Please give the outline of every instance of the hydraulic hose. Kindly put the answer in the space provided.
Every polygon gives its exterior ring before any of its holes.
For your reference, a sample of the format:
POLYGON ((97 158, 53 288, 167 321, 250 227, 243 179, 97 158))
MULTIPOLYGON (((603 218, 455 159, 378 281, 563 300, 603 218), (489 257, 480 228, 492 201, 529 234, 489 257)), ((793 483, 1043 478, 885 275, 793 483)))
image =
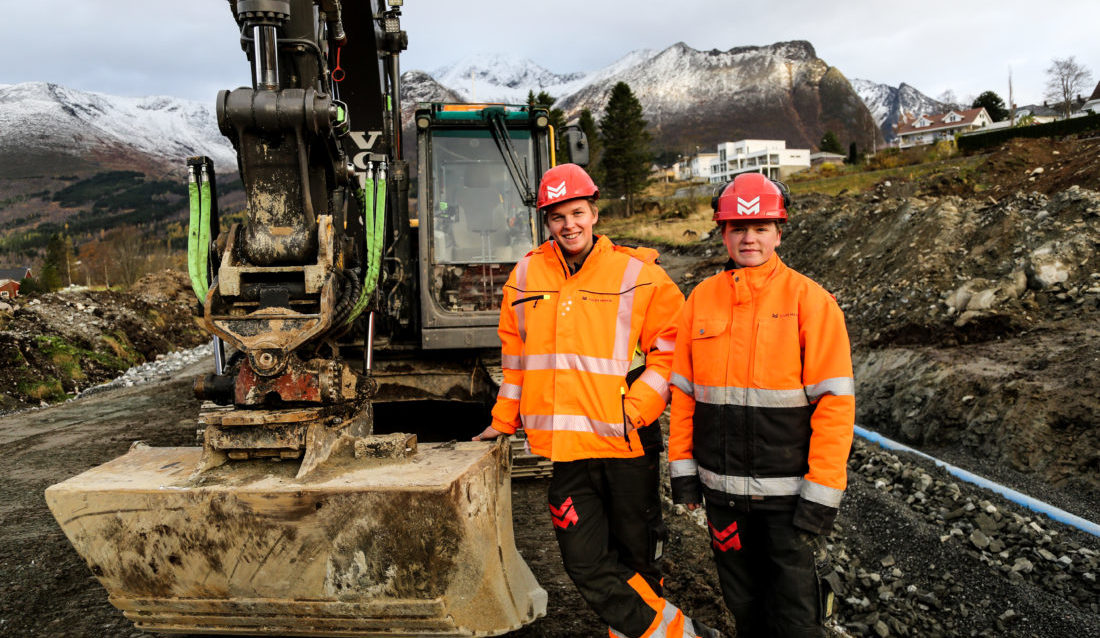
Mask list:
POLYGON ((384 236, 386 208, 386 178, 384 166, 380 165, 376 182, 373 167, 369 167, 363 188, 357 191, 356 196, 361 205, 365 238, 366 266, 364 270, 363 284, 360 289, 359 297, 346 322, 351 323, 363 312, 376 288, 380 271, 381 251, 384 240, 384 236))
POLYGON ((1096 536, 1100 536, 1100 525, 1004 486, 952 465, 905 445, 887 438, 875 432, 856 426, 854 431, 860 436, 887 449, 908 452, 930 461, 943 468, 950 474, 964 481, 995 492, 1011 501, 1048 517, 1096 536))
POLYGON ((190 214, 188 232, 188 269, 193 289, 200 302, 204 302, 208 289, 208 263, 210 230, 211 192, 209 182, 196 175, 199 168, 192 166, 189 171, 189 181, 188 185, 190 214))

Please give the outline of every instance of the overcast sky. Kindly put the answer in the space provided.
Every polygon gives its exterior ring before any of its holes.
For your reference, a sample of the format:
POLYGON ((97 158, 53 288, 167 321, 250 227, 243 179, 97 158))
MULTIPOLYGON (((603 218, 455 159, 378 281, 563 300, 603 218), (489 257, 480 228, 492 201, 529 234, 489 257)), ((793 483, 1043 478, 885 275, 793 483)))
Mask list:
MULTIPOLYGON (((702 51, 799 39, 811 41, 820 57, 850 78, 862 78, 895 86, 905 81, 934 99, 950 88, 961 99, 971 98, 989 88, 1008 100, 1008 75, 1011 67, 1017 104, 1042 102, 1046 70, 1052 59, 1072 56, 1094 73, 1089 94, 1100 76, 1100 0, 966 2, 941 0, 914 2, 787 0, 777 2, 728 0, 563 0, 535 3, 508 1, 406 0, 402 20, 411 44, 402 59, 402 69, 434 70, 472 53, 504 53, 530 59, 554 72, 591 71, 607 65, 639 48, 662 49, 679 41, 702 51)), ((218 90, 249 84, 249 69, 237 42, 236 27, 225 0, 33 0, 0 0, 0 85, 43 80, 83 90, 134 96, 157 94, 213 101, 218 90)))

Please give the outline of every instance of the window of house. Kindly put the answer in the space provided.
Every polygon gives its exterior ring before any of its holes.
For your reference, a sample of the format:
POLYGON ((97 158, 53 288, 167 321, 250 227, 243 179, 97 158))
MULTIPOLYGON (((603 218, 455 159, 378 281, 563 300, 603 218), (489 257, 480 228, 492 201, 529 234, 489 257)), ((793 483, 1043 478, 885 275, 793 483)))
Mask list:
POLYGON ((0 291, 0 298, 9 298, 9 291, 5 290, 4 291, 0 291))

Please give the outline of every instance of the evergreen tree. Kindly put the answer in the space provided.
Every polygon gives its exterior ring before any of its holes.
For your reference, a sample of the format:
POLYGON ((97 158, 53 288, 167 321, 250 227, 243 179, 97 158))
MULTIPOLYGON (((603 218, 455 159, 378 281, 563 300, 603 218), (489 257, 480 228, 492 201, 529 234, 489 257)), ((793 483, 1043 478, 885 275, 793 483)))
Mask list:
POLYGON ((68 279, 73 259, 72 254, 73 250, 71 240, 68 236, 61 233, 55 233, 50 239, 46 249, 46 256, 38 278, 38 282, 41 289, 47 292, 56 290, 71 283, 68 279))
POLYGON ((820 151, 841 154, 843 154, 843 149, 836 135, 833 131, 827 131, 824 135, 819 145, 820 151))
POLYGON ((985 91, 978 96, 971 105, 971 108, 975 108, 984 107, 991 118, 994 122, 1003 121, 1008 117, 1009 113, 1002 98, 993 91, 985 91))
POLYGON ((596 121, 589 109, 585 108, 580 112, 578 123, 579 126, 586 136, 589 148, 589 163, 588 172, 597 184, 604 183, 601 161, 603 145, 600 139, 596 121))
POLYGON ((646 128, 647 124, 642 115, 642 106, 626 82, 619 82, 611 90, 604 116, 600 119, 600 136, 603 147, 603 153, 600 165, 603 171, 604 185, 613 196, 626 196, 626 212, 628 216, 632 214, 634 196, 642 191, 647 184, 652 155, 649 148, 650 136, 646 128))

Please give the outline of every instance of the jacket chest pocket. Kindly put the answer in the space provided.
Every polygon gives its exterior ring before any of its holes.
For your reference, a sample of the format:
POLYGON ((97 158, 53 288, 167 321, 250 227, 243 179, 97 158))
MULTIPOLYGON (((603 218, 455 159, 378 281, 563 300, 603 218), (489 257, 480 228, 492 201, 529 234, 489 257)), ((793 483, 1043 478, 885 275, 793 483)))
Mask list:
POLYGON ((695 381, 704 385, 723 385, 728 355, 728 346, 727 331, 729 323, 729 317, 710 317, 704 316, 694 317, 691 328, 691 344, 693 373, 695 381))
POLYGON ((793 318, 763 318, 756 327, 755 334, 753 373, 753 381, 757 386, 767 388, 787 388, 800 387, 802 383, 802 354, 797 317, 793 318))

